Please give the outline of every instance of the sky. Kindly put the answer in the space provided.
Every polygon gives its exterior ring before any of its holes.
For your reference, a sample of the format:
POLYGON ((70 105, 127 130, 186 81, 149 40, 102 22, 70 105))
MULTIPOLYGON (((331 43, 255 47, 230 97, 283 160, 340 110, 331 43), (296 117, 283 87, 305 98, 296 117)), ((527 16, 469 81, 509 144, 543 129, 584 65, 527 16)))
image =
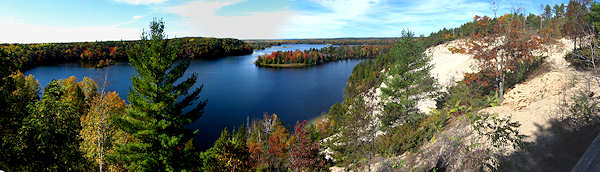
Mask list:
POLYGON ((148 24, 155 18, 162 18, 165 22, 166 33, 170 38, 193 36, 246 39, 290 39, 313 38, 368 37, 398 37, 402 30, 409 30, 418 34, 427 35, 443 28, 459 27, 463 23, 471 21, 475 15, 484 15, 493 16, 495 7, 499 15, 518 8, 523 8, 525 14, 541 14, 541 4, 567 4, 568 0, 497 0, 493 6, 490 0, 1 0, 0 5, 0 43, 34 43, 124 40, 137 40, 143 30, 148 30, 148 24))

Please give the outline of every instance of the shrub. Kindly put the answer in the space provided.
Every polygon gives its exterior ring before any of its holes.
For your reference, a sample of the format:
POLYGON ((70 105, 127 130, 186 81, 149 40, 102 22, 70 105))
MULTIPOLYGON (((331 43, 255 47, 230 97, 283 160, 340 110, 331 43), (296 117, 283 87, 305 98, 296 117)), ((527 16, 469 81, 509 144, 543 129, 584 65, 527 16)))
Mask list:
POLYGON ((563 102, 561 108, 563 115, 563 119, 569 127, 577 129, 578 128, 583 128, 589 126, 596 125, 600 123, 600 111, 599 104, 600 106, 600 101, 598 97, 594 97, 594 93, 590 91, 586 90, 581 90, 571 97, 571 103, 563 102))
POLYGON ((434 111, 431 115, 417 120, 413 122, 409 122, 389 130, 389 133, 386 134, 377 138, 376 143, 376 149, 378 153, 385 155, 391 156, 401 154, 407 151, 415 151, 422 145, 427 141, 432 140, 435 134, 441 131, 449 118, 448 114, 442 113, 438 111, 434 111))
POLYGON ((587 47, 581 47, 583 48, 579 48, 574 51, 569 53, 564 57, 566 61, 567 61, 574 67, 579 70, 589 70, 593 69, 593 65, 595 62, 597 68, 599 66, 597 56, 596 58, 594 62, 594 63, 592 63, 591 52, 591 48, 587 47))

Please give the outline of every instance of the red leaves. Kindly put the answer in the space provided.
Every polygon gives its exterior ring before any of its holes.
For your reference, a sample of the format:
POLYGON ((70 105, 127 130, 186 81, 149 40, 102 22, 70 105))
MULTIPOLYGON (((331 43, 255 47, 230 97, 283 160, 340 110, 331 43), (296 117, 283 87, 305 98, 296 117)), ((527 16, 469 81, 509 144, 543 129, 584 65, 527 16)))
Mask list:
POLYGON ((113 56, 114 57, 116 53, 117 49, 117 47, 116 47, 112 46, 114 47, 109 47, 109 52, 110 56, 113 56))
POLYGON ((307 170, 316 169, 324 167, 325 162, 319 156, 319 152, 320 146, 318 142, 313 142, 307 134, 304 128, 306 121, 305 119, 302 123, 296 122, 294 129, 295 131, 291 141, 292 142, 290 154, 290 164, 292 169, 297 170, 307 170))

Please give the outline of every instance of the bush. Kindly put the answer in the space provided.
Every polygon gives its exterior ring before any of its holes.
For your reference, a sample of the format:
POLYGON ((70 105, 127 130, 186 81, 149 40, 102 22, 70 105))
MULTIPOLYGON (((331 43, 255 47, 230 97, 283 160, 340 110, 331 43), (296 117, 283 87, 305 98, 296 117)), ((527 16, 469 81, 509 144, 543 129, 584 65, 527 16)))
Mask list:
MULTIPOLYGON (((569 53, 564 57, 566 61, 567 61, 574 67, 579 70, 590 70, 594 67, 592 62, 591 55, 591 48, 587 47, 581 47, 583 48, 579 48, 574 51, 569 53)), ((597 56, 595 60, 596 67, 598 67, 599 66, 597 56)))
POLYGON ((515 86, 515 85, 524 81, 528 78, 528 76, 538 69, 544 62, 546 56, 543 56, 535 58, 531 61, 521 61, 514 65, 515 67, 514 71, 506 72, 506 86, 507 88, 511 88, 515 86))
POLYGON ((401 154, 407 151, 415 151, 422 145, 427 141, 432 140, 434 137, 435 133, 442 131, 443 127, 445 126, 446 122, 449 118, 448 114, 443 113, 436 111, 431 115, 417 120, 413 122, 409 122, 392 129, 386 134, 377 138, 376 143, 376 149, 379 154, 390 156, 401 154))
POLYGON ((518 130, 521 125, 519 122, 513 122, 510 117, 498 117, 497 115, 483 114, 479 114, 471 116, 471 125, 473 129, 477 133, 482 136, 486 136, 489 140, 493 147, 500 148, 506 146, 511 146, 516 149, 522 148, 525 144, 523 139, 528 136, 520 134, 519 130, 518 130))
POLYGON ((596 125, 600 123, 600 111, 599 104, 600 106, 600 101, 598 97, 594 97, 594 93, 590 91, 585 90, 581 90, 571 97, 571 103, 563 102, 561 108, 563 115, 563 120, 566 121, 568 126, 575 129, 580 128, 584 128, 590 126, 596 125))

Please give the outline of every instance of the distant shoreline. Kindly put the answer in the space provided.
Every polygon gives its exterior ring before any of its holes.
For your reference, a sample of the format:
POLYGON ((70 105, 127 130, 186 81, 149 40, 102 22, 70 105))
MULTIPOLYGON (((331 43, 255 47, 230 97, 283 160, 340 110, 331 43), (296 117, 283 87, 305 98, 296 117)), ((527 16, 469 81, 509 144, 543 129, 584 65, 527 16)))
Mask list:
POLYGON ((282 68, 300 68, 305 67, 312 66, 312 65, 301 63, 292 63, 290 64, 258 64, 258 66, 263 67, 282 68))

